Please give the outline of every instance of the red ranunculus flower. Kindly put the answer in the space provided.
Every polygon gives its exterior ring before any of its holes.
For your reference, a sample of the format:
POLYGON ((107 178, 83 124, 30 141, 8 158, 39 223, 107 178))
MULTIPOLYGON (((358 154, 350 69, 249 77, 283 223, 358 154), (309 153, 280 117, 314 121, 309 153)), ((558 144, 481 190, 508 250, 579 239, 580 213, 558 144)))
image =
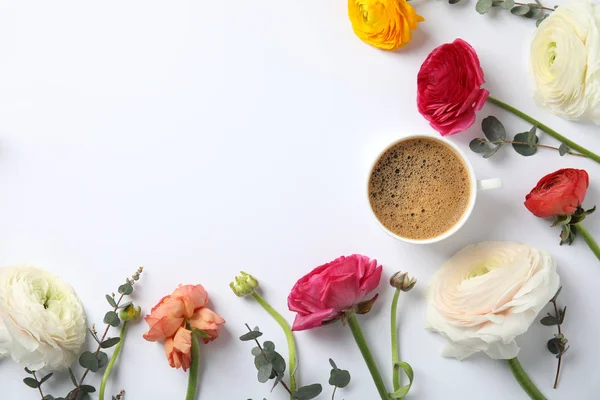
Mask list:
POLYGON ((586 170, 572 169, 568 168, 559 170, 544 177, 538 182, 536 186, 526 197, 525 205, 529 211, 538 217, 545 218, 572 214, 584 200, 589 183, 589 178, 586 170))
POLYGON ((418 74, 418 88, 417 103, 419 112, 429 121, 431 126, 443 136, 455 134, 464 131, 475 123, 475 112, 482 108, 489 94, 487 90, 480 88, 485 81, 482 68, 475 50, 465 41, 457 38, 454 42, 442 45, 433 50, 423 63, 418 74))
POLYGON ((364 256, 355 254, 347 257, 342 256, 331 262, 316 268, 311 272, 300 279, 294 286, 288 298, 288 308, 297 313, 292 329, 296 331, 309 329, 320 326, 324 323, 341 317, 343 312, 363 303, 367 305, 375 299, 376 295, 366 301, 365 298, 378 287, 381 278, 382 267, 377 265, 377 261, 364 256))

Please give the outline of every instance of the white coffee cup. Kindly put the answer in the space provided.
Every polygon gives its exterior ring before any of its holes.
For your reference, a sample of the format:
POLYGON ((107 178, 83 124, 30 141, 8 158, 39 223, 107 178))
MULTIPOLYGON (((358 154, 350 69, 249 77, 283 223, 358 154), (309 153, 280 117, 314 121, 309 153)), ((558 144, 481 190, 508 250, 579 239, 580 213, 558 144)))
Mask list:
POLYGON ((498 188, 502 186, 502 181, 499 179, 493 179, 477 180, 474 173, 473 167, 462 151, 454 144, 448 140, 436 134, 420 134, 405 136, 393 142, 383 149, 376 158, 369 171, 367 182, 367 201, 375 219, 381 228, 390 235, 395 238, 402 241, 415 244, 429 244, 438 242, 451 236, 459 230, 465 223, 470 216, 474 207, 478 191, 498 188), (416 239, 406 238, 398 235, 383 225, 371 207, 369 196, 369 184, 373 169, 382 155, 389 149, 399 143, 407 140, 420 138, 429 139, 438 141, 448 146, 460 157, 467 169, 470 180, 470 196, 467 207, 459 221, 447 231, 440 235, 435 237, 424 239, 416 239))

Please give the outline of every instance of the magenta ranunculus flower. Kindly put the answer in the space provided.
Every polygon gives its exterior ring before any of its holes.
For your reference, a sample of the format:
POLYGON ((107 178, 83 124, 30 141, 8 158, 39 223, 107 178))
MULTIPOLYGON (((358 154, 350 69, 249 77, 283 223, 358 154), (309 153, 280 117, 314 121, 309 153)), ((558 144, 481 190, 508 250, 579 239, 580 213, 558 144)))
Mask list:
POLYGON ((342 256, 331 262, 316 268, 311 272, 300 279, 294 286, 288 298, 288 306, 290 310, 297 313, 292 329, 296 331, 310 329, 320 326, 324 323, 342 317, 343 312, 356 307, 369 309, 370 303, 375 300, 376 295, 369 297, 379 284, 382 272, 382 267, 377 265, 377 261, 362 255, 342 256))
POLYGON ((454 42, 442 45, 433 50, 423 63, 418 74, 418 88, 417 103, 419 112, 429 121, 431 126, 443 136, 452 135, 464 131, 475 123, 475 112, 481 109, 490 92, 480 87, 485 82, 482 68, 475 50, 465 41, 457 38, 454 42))

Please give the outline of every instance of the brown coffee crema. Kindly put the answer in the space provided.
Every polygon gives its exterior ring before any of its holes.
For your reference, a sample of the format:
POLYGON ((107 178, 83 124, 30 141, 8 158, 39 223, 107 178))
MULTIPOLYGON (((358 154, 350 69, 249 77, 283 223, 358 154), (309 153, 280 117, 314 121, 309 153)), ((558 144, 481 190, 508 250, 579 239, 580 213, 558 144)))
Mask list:
POLYGON ((466 211, 472 190, 468 170, 461 158, 453 149, 437 140, 426 138, 413 138, 397 143, 380 156, 373 169, 369 181, 369 197, 371 206, 379 221, 392 232, 404 238, 419 240, 437 237, 448 231, 459 221, 466 211))

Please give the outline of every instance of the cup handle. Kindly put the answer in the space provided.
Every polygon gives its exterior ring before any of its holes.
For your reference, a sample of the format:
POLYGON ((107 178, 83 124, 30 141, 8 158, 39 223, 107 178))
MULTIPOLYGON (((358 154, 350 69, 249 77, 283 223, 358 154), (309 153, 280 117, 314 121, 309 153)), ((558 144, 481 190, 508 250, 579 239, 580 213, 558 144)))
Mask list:
POLYGON ((495 178, 491 179, 477 180, 477 187, 478 191, 494 189, 502 187, 502 180, 497 178, 495 178))

